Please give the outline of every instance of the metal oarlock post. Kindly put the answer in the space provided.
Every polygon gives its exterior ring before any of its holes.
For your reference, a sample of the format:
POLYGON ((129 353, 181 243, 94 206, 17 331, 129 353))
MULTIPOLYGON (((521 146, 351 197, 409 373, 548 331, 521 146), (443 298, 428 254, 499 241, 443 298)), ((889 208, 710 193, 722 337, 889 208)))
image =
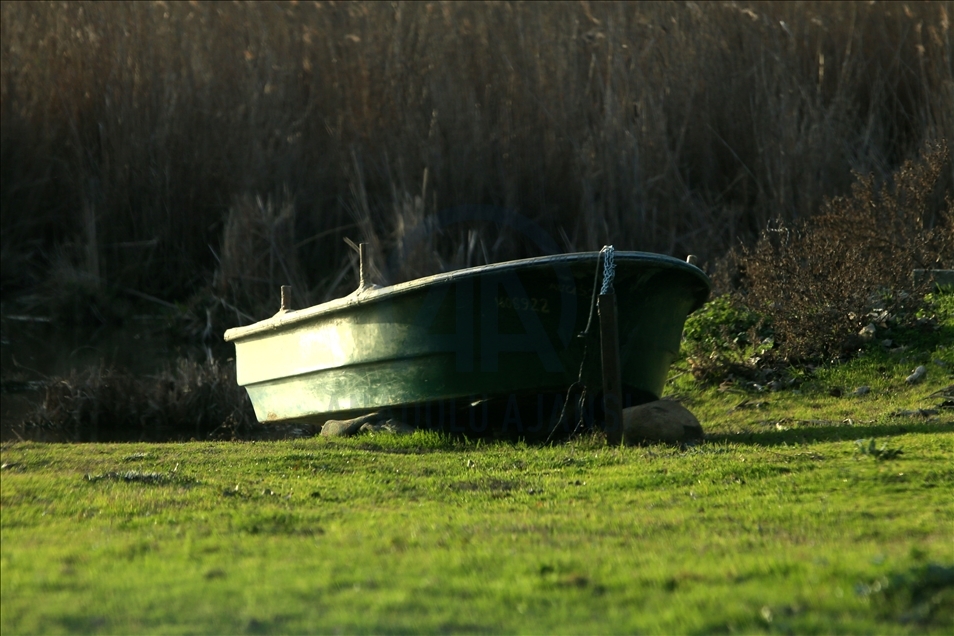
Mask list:
POLYGON ((292 310, 291 294, 292 288, 288 285, 282 285, 280 289, 281 293, 281 300, 280 311, 284 312, 292 310))
POLYGON ((368 244, 364 242, 359 244, 359 289, 364 289, 367 285, 367 268, 368 244))

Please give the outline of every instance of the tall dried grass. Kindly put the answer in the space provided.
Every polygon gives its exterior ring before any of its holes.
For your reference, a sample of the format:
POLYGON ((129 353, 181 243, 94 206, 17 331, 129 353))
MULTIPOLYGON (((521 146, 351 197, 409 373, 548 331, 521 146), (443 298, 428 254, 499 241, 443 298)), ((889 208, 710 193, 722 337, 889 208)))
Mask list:
MULTIPOLYGON (((3 292, 37 284, 54 249, 65 250, 96 281, 178 300, 215 281, 215 291, 247 312, 277 293, 276 282, 294 282, 301 303, 329 298, 355 283, 344 237, 370 242, 379 264, 400 251, 407 230, 440 210, 463 204, 500 206, 534 220, 570 249, 592 249, 604 244, 683 255, 690 251, 710 262, 740 240, 754 238, 772 217, 790 221, 812 215, 827 197, 847 193, 853 172, 886 176, 929 139, 954 139, 954 50, 949 3, 368 3, 3 3, 0 13, 0 111, 3 292)), ((431 236, 432 256, 408 259, 404 272, 385 271, 392 280, 443 267, 532 254, 537 249, 515 237, 499 242, 493 225, 475 223, 431 236)))
POLYGON ((211 361, 201 364, 181 358, 176 365, 152 377, 138 376, 109 367, 94 367, 44 381, 44 401, 27 417, 22 428, 23 436, 28 439, 63 442, 164 441, 198 439, 253 439, 267 434, 256 420, 250 401, 244 389, 236 385, 234 367, 211 361))

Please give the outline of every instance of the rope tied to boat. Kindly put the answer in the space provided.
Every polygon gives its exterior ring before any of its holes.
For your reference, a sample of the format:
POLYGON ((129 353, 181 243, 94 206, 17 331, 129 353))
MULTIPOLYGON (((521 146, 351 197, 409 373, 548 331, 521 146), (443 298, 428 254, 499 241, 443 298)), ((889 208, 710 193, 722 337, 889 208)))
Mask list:
POLYGON ((613 245, 607 245, 602 248, 600 253, 603 258, 603 281, 600 294, 605 295, 613 291, 612 287, 615 274, 615 251, 613 245))
POLYGON ((583 374, 588 352, 588 342, 586 338, 589 334, 597 299, 597 285, 601 259, 603 263, 603 281, 600 293, 602 295, 612 291, 612 287, 615 276, 615 248, 611 245, 606 245, 600 251, 594 272, 593 285, 593 290, 587 323, 585 329, 576 336, 584 339, 583 350, 577 381, 569 385, 558 419, 554 422, 547 438, 547 443, 551 440, 555 432, 564 425, 567 412, 567 408, 571 401, 571 396, 574 391, 579 391, 579 398, 576 405, 578 412, 578 420, 572 434, 576 433, 582 426, 584 407, 587 394, 587 388, 583 381, 583 374))
POLYGON ((604 276, 600 294, 605 294, 612 290, 612 286, 615 275, 615 251, 613 245, 606 245, 600 250, 597 260, 594 272, 593 285, 593 290, 587 323, 585 329, 576 336, 584 338, 589 334, 593 316, 596 306, 597 288, 601 259, 604 265, 604 276))

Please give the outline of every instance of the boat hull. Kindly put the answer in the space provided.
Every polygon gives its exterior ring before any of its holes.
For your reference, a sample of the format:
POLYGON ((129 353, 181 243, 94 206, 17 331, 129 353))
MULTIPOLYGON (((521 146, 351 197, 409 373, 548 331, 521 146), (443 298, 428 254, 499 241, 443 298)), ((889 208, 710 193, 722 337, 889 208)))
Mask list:
MULTIPOLYGON (((565 395, 571 385, 587 387, 591 399, 601 388, 599 324, 592 308, 599 255, 595 252, 536 258, 456 271, 387 288, 361 290, 346 298, 300 311, 281 312, 269 320, 226 332, 226 339, 235 342, 238 382, 246 388, 261 422, 296 420, 318 422, 386 408, 401 409, 411 424, 469 428, 460 411, 474 404, 502 405, 504 419, 517 417, 522 428, 543 428, 562 407, 554 396, 565 395)), ((684 322, 689 313, 704 304, 709 292, 709 279, 696 267, 669 257, 633 252, 616 252, 614 286, 618 306, 621 373, 626 404, 639 404, 660 397, 671 362, 677 356, 684 322)), ((501 415, 485 408, 487 415, 501 415)))

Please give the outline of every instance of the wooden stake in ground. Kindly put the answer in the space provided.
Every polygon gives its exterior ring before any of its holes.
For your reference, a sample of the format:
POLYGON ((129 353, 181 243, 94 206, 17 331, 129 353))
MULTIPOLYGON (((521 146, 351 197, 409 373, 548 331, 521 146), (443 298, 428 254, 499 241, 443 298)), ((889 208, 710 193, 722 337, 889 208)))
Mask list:
POLYGON ((621 374, 619 356, 619 349, 617 307, 615 293, 611 291, 598 297, 597 305, 600 323, 603 387, 604 423, 608 444, 618 445, 622 438, 622 417, 621 374))
POLYGON ((601 251, 603 262, 603 281, 597 301, 597 308, 599 312, 603 387, 604 427, 609 445, 621 444, 623 428, 622 405, 617 306, 613 283, 615 272, 615 252, 612 245, 606 245, 601 251))

